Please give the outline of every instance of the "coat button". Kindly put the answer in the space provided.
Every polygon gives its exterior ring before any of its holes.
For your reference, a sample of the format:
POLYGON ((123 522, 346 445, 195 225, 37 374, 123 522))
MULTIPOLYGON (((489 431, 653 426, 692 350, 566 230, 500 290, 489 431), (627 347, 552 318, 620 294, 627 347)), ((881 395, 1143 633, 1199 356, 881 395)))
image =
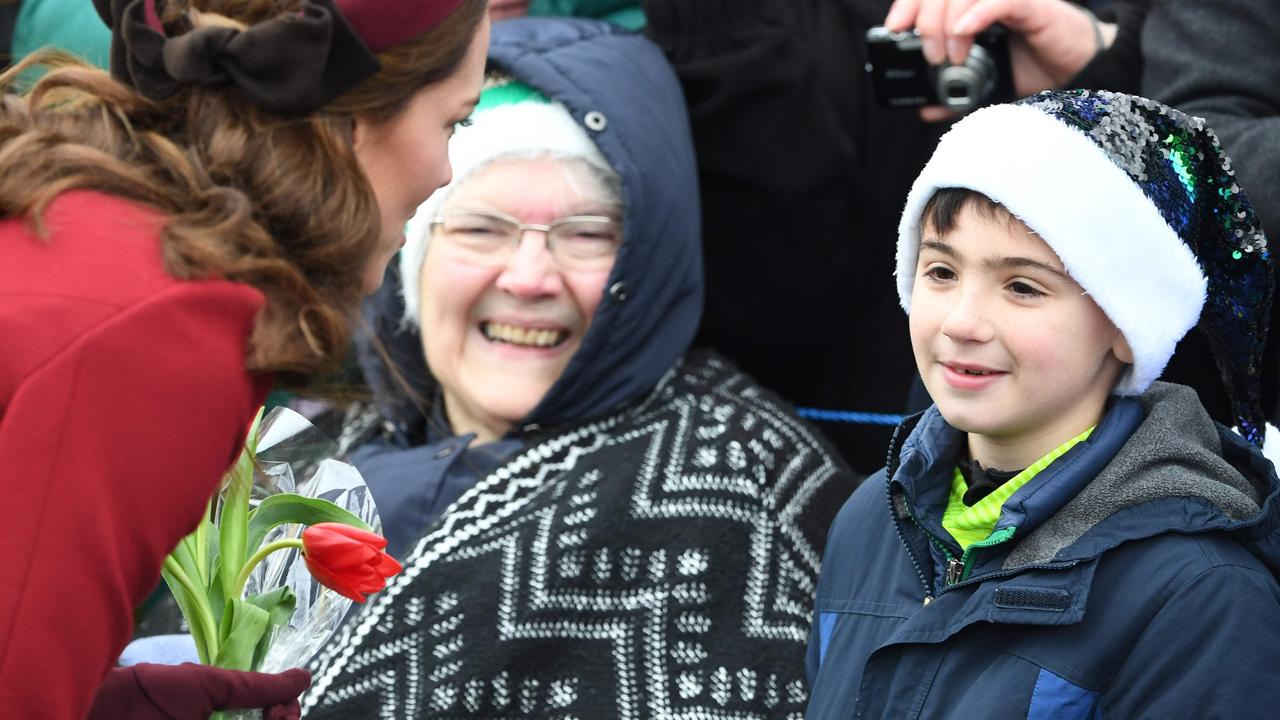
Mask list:
POLYGON ((596 132, 602 132, 607 126, 608 122, 606 116, 602 113, 598 111, 588 111, 584 117, 584 123, 587 128, 596 132))
POLYGON ((621 281, 617 281, 608 290, 609 294, 615 301, 620 302, 626 301, 628 294, 625 282, 621 281))

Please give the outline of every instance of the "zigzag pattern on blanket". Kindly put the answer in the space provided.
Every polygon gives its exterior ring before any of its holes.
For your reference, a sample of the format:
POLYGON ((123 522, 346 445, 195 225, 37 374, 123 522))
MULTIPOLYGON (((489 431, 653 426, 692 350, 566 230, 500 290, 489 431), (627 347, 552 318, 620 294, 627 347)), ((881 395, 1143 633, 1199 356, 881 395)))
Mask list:
POLYGON ((824 530, 852 485, 810 430, 745 377, 712 356, 680 365, 641 405, 531 447, 465 494, 421 540, 388 590, 376 596, 321 655, 304 708, 310 718, 344 717, 801 718, 807 698, 803 661, 824 530))

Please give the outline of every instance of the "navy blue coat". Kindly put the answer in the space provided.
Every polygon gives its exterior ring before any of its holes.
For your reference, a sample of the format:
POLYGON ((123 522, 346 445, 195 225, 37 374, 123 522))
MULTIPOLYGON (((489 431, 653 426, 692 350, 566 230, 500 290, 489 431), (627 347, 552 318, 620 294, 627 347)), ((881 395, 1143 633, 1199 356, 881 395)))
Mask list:
POLYGON ((1277 478, 1271 463, 1240 438, 1210 421, 1190 389, 1159 383, 1142 398, 1117 399, 1092 436, 1037 475, 1006 502, 996 529, 1013 535, 1007 542, 971 551, 947 579, 947 564, 963 555, 940 522, 962 436, 931 407, 891 456, 890 468, 865 482, 842 509, 830 533, 819 583, 807 668, 812 687, 808 718, 1055 718, 1274 718, 1280 705, 1280 607, 1277 478))
POLYGON ((455 500, 519 448, 562 429, 595 419, 649 392, 688 350, 702 313, 703 297, 700 213, 695 162, 687 109, 676 77, 659 49, 642 36, 602 21, 532 18, 494 23, 488 63, 563 104, 586 131, 622 181, 624 238, 603 297, 580 347, 561 376, 530 415, 496 443, 470 447, 472 437, 451 435, 440 412, 435 423, 426 421, 434 391, 417 328, 402 322, 404 308, 397 263, 391 263, 381 289, 365 304, 364 319, 380 340, 381 349, 367 336, 357 338, 358 356, 388 432, 359 448, 349 457, 366 479, 379 508, 391 553, 401 553, 455 500), (606 120, 588 127, 584 117, 594 111, 606 120), (415 391, 411 394, 393 377, 398 374, 415 391), (388 357, 397 367, 394 373, 387 368, 388 357))

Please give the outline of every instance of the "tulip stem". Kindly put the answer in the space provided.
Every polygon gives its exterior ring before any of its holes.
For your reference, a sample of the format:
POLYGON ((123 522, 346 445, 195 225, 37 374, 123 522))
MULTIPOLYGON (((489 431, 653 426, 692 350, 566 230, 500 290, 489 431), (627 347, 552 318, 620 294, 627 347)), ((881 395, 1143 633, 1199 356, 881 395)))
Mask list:
POLYGON ((209 656, 206 662, 211 663, 216 660, 218 637, 218 631, 204 591, 195 585, 176 559, 171 554, 164 559, 164 569, 185 591, 195 612, 195 620, 199 623, 204 647, 200 649, 209 656))
POLYGON ((236 580, 233 598, 240 598, 243 594, 245 586, 253 569, 270 554, 279 550, 296 548, 300 550, 303 546, 302 538, 289 538, 276 541, 260 547, 246 562, 236 580))

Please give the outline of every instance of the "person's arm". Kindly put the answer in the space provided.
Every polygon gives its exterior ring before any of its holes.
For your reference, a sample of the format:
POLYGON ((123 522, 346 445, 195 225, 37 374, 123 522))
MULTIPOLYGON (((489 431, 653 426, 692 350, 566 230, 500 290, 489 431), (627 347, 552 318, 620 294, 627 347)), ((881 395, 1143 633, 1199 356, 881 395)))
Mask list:
POLYGON ((262 720, 297 720, 300 716, 299 696, 309 685, 310 673, 300 668, 278 673, 242 672, 189 663, 169 665, 143 663, 111 670, 98 690, 86 720, 206 720, 214 710, 263 709, 262 720))
POLYGON ((1079 73, 1065 84, 1065 88, 1103 89, 1131 94, 1139 94, 1143 63, 1141 43, 1141 35, 1150 0, 1117 0, 1103 12, 1098 13, 1099 19, 1115 26, 1114 39, 1106 50, 1097 54, 1079 73))
POLYGON ((1280 684, 1275 683, 1275 669, 1280 666, 1280 595, 1274 578, 1256 569, 1221 565, 1204 572, 1180 588, 1172 589, 1168 601, 1154 616, 1115 675, 1110 689, 1103 695, 1103 718, 1271 718, 1280 704, 1280 684))
MULTIPOLYGON (((0 596, 0 703, 7 717, 83 719, 99 685, 130 636, 132 611, 156 585, 164 557, 196 524, 238 450, 266 387, 244 371, 246 344, 262 299, 256 290, 224 281, 182 283, 83 330, 73 342, 20 379, 0 417, 0 571, 8 586, 0 596)), ((79 322, 91 313, 62 312, 57 301, 35 301, 29 307, 46 315, 42 322, 79 322)))

